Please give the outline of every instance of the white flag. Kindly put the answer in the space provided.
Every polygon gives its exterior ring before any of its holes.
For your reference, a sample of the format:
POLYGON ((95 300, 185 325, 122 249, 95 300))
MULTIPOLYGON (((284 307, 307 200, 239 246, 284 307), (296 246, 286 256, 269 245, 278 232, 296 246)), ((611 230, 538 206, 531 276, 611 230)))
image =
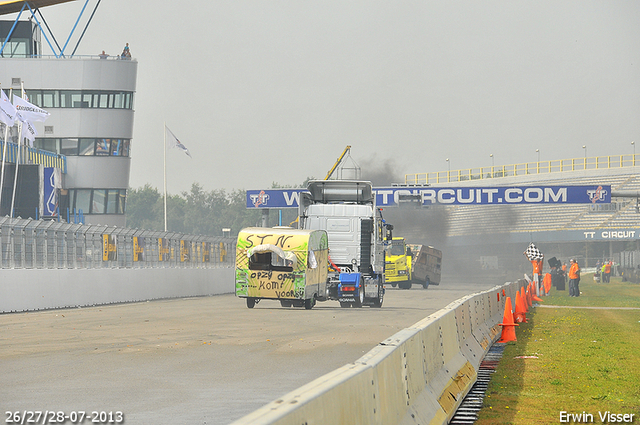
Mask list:
POLYGON ((191 156, 188 149, 182 144, 172 132, 165 125, 165 129, 167 136, 167 143, 169 148, 176 148, 181 150, 187 155, 191 158, 191 156))
POLYGON ((1 94, 0 97, 0 121, 10 127, 14 125, 16 120, 16 110, 9 100, 4 91, 0 89, 1 94))
POLYGON ((45 110, 38 107, 30 103, 19 96, 13 95, 13 102, 17 112, 18 118, 21 121, 39 121, 44 122, 51 114, 45 110))
POLYGON ((32 147, 34 146, 34 142, 37 135, 38 134, 35 128, 31 122, 27 121, 23 121, 22 124, 22 137, 28 139, 29 141, 29 146, 32 147))

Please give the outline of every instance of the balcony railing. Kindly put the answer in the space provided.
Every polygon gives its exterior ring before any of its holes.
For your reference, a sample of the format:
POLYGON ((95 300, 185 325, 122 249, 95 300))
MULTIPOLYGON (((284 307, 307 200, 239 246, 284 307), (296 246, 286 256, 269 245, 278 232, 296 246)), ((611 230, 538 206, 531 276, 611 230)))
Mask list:
POLYGON ((633 167, 640 165, 640 158, 631 155, 622 155, 566 159, 486 167, 425 173, 405 174, 405 185, 420 185, 468 181, 472 180, 542 174, 587 170, 633 167))
MULTIPOLYGON (((46 167, 60 168, 62 173, 66 173, 67 169, 66 162, 66 156, 57 154, 23 145, 19 146, 11 142, 7 142, 7 152, 4 160, 8 163, 15 163, 18 158, 18 153, 20 148, 20 153, 19 164, 41 164, 46 167)), ((4 143, 0 141, 0 161, 3 154, 4 143)))

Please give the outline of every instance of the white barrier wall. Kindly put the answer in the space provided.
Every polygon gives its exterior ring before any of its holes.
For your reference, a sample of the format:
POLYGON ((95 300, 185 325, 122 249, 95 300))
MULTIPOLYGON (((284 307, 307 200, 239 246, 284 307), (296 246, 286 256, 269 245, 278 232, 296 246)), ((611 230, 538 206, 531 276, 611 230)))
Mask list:
POLYGON ((480 363, 490 347, 500 336, 506 296, 513 297, 524 283, 518 282, 495 287, 487 291, 471 295, 456 301, 412 326, 396 333, 356 361, 327 374, 238 420, 232 425, 259 424, 300 425, 344 423, 368 425, 415 424, 447 424, 475 381, 480 363))
POLYGON ((25 311, 139 301, 168 298, 214 295, 234 292, 234 268, 217 268, 211 269, 177 268, 103 269, 0 269, 0 313, 25 311))

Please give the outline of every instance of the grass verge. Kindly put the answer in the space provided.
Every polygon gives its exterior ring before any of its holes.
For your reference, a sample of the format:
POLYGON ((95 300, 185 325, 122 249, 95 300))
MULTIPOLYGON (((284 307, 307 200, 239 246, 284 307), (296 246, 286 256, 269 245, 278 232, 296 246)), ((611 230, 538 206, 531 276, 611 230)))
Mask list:
POLYGON ((504 424, 560 424, 560 412, 564 411, 573 414, 587 413, 593 415, 593 423, 608 423, 600 419, 599 414, 608 411, 615 414, 634 414, 633 423, 640 423, 640 284, 623 283, 613 277, 610 284, 594 283, 591 275, 584 275, 580 287, 582 295, 576 298, 568 297, 568 291, 552 290, 549 296, 543 297, 544 305, 570 306, 572 308, 535 308, 527 315, 529 322, 516 327, 517 342, 508 343, 496 371, 491 380, 477 424, 483 425, 504 424), (623 310, 610 307, 632 307, 639 310, 623 310), (596 309, 587 307, 609 307, 596 309))

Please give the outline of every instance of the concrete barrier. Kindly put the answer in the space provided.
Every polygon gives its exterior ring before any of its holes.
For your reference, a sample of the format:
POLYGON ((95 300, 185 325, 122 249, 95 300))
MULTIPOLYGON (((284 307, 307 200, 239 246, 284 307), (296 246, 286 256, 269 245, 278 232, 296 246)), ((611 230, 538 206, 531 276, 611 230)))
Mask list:
POLYGON ((481 361, 493 342, 499 338, 506 297, 514 295, 525 282, 520 281, 497 286, 489 290, 462 298, 387 339, 352 364, 348 364, 293 391, 236 421, 231 425, 260 424, 289 425, 343 423, 368 425, 413 424, 446 424, 452 418, 463 399, 475 382, 481 361))
POLYGON ((193 269, 187 268, 143 268, 139 269, 0 269, 0 312, 5 313, 117 303, 141 301, 158 299, 213 295, 234 292, 234 268, 193 269))

